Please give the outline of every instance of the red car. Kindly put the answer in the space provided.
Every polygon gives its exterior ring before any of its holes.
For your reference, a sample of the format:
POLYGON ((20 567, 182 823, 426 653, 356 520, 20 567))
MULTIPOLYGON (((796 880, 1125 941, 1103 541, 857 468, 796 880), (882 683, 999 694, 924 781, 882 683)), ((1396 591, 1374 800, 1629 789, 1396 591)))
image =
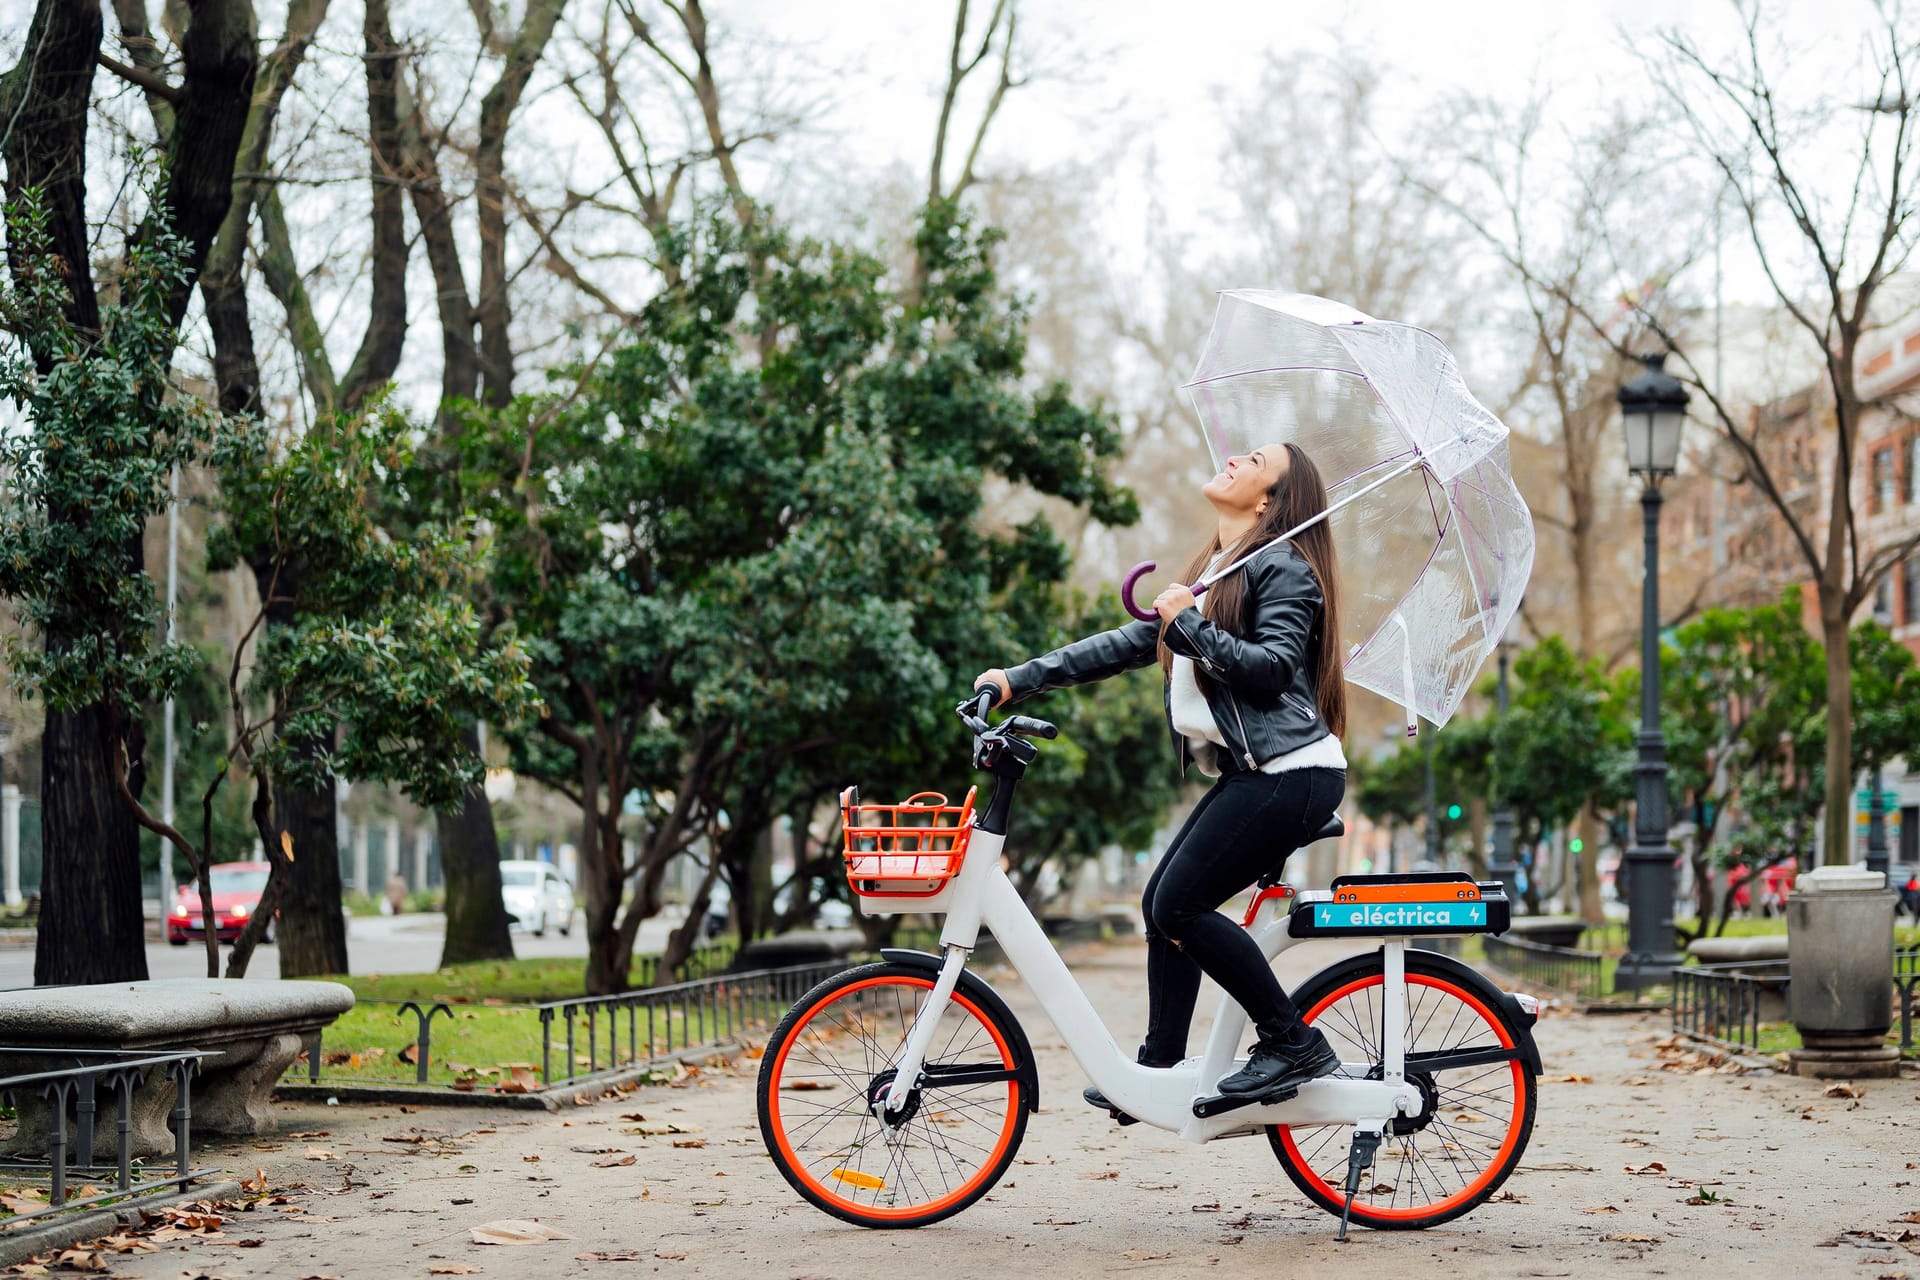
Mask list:
MULTIPOLYGON (((234 942, 258 906, 270 873, 270 864, 264 861, 215 864, 209 870, 218 939, 223 943, 234 942)), ((166 929, 169 943, 178 947, 205 937, 198 881, 189 881, 179 886, 175 902, 168 915, 166 929)), ((263 941, 271 941, 270 923, 263 941)))

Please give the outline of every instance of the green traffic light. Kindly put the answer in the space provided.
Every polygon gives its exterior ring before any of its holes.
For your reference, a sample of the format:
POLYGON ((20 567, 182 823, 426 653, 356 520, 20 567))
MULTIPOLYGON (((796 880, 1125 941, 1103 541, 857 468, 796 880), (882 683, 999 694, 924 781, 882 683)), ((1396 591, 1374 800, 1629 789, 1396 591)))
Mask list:
POLYGON ((1578 854, 1583 851, 1584 843, 1582 839, 1575 837, 1570 842, 1569 848, 1572 853, 1578 854))
POLYGON ((1450 804, 1447 809, 1447 818, 1450 820, 1457 820, 1461 817, 1463 810, 1459 804, 1450 804))

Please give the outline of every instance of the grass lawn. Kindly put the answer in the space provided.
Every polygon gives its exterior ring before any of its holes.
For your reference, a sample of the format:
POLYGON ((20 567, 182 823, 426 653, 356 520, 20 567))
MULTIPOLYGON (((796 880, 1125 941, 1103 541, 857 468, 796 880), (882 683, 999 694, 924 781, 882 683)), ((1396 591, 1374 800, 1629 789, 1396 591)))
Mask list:
MULTIPOLYGON (((543 1034, 535 1003, 577 997, 585 988, 585 959, 553 958, 479 962, 422 974, 341 975, 333 978, 353 989, 359 1003, 323 1034, 323 1079, 415 1081, 417 1070, 412 1060, 419 1025, 416 1015, 397 1006, 406 1001, 449 1004, 453 1012, 431 1020, 429 1082, 445 1085, 465 1076, 482 1089, 510 1078, 518 1066, 526 1083, 539 1081, 543 1034)), ((670 1036, 674 1047, 716 1038, 724 1023, 710 1031, 701 1012, 668 1014, 664 1009, 655 1012, 652 1029, 653 1052, 664 1052, 670 1036)), ((696 952, 694 973, 711 974, 724 970, 738 948, 725 939, 696 952)), ((636 956, 629 978, 629 990, 649 987, 656 973, 657 956, 636 956)), ((641 1009, 633 1023, 631 1044, 643 1059, 650 1056, 647 1012, 641 1009)), ((583 1015, 576 1017, 576 1068, 588 1066, 587 1024, 583 1015)), ((607 1023, 603 1016, 597 1023, 598 1065, 608 1066, 607 1023)), ((565 1052, 565 1021, 554 1021, 556 1071, 565 1052)), ((619 1029, 622 1061, 628 1058, 629 1026, 622 1016, 619 1029)), ((289 1080, 301 1079, 307 1069, 304 1060, 291 1070, 289 1080)))

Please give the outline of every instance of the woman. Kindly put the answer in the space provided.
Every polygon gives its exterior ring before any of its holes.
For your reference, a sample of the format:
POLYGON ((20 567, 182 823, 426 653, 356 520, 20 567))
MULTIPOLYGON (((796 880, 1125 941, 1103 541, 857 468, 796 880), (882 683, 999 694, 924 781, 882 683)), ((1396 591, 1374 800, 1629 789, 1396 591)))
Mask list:
MULTIPOLYGON (((1258 1036, 1247 1065, 1218 1082, 1221 1093, 1276 1099, 1339 1066, 1338 1058, 1319 1031, 1307 1027, 1250 935, 1217 908, 1279 864, 1325 823, 1344 794, 1346 761, 1338 739, 1345 726, 1345 688, 1340 659, 1335 555, 1328 523, 1323 520, 1286 542, 1276 538, 1327 508, 1326 491, 1315 465, 1297 445, 1272 445, 1232 459, 1201 490, 1218 514, 1217 534, 1187 569, 1187 582, 1258 549, 1251 561, 1208 589, 1203 607, 1185 586, 1171 585, 1153 602, 1159 622, 1139 622, 1084 639, 1008 670, 988 670, 974 685, 994 688, 1002 704, 1045 690, 1096 681, 1158 661, 1166 675, 1166 711, 1183 774, 1190 760, 1218 781, 1196 805, 1149 881, 1142 902, 1148 946, 1149 1020, 1138 1061, 1163 1068, 1182 1061, 1202 973, 1210 976, 1246 1010, 1258 1036)), ((1087 1101, 1113 1110, 1098 1090, 1088 1089, 1087 1101)))

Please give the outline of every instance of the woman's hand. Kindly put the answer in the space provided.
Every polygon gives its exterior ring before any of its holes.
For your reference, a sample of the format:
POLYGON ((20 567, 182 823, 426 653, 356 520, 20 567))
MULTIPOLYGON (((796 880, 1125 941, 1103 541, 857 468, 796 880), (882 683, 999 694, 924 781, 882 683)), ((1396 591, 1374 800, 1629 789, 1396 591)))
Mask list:
POLYGON ((1196 598, 1188 587, 1178 583, 1174 583, 1161 592, 1152 605, 1164 623, 1171 623, 1176 615, 1188 608, 1197 606, 1196 598))
POLYGON ((1010 683, 1005 670, 996 668, 987 671, 977 676, 973 684, 975 690, 990 687, 996 691, 994 706, 1002 706, 1011 699, 1010 683))

